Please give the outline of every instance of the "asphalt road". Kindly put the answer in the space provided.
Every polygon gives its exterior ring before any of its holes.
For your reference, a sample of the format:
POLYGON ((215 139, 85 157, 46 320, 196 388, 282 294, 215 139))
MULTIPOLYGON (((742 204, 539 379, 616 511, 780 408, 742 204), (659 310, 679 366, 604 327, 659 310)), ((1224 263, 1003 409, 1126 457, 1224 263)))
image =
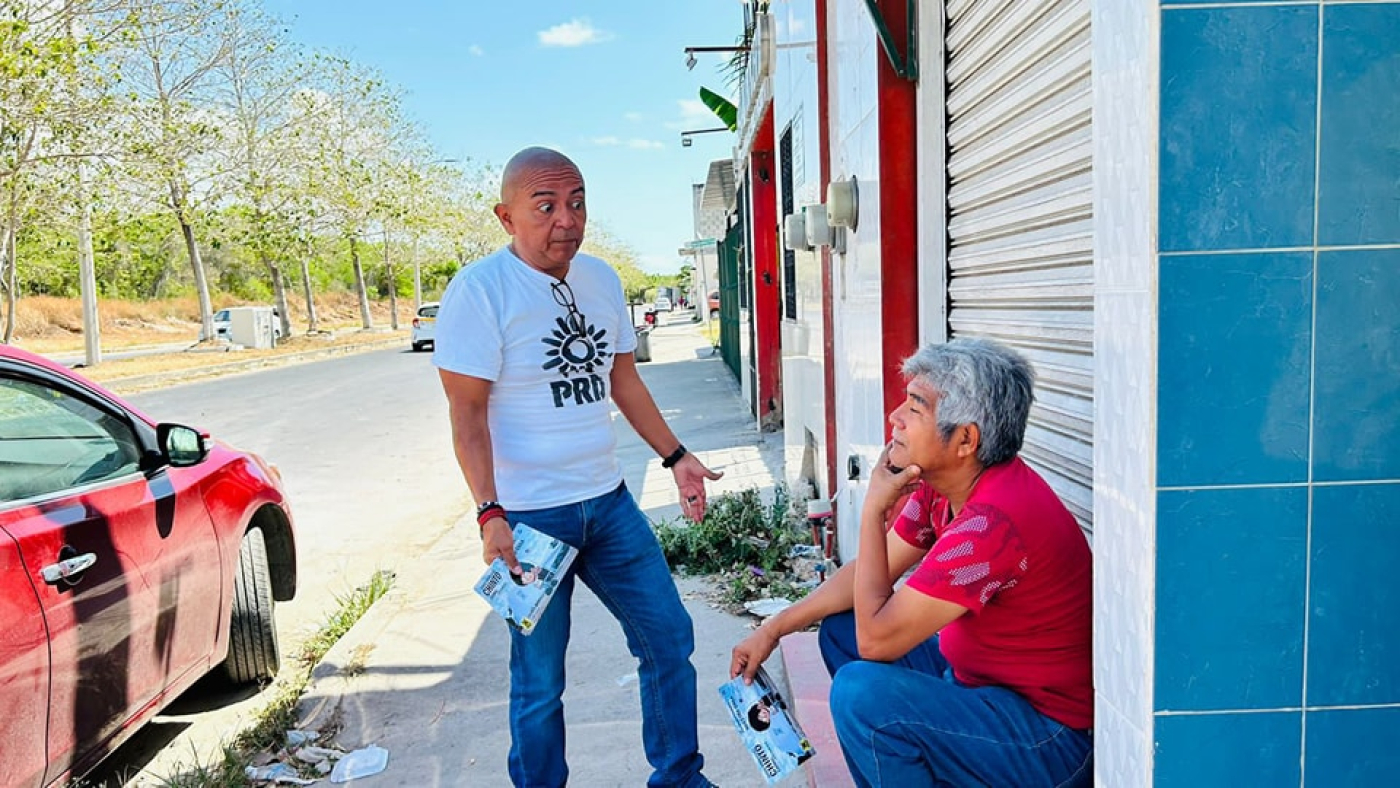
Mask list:
MULTIPOLYGON (((300 583, 296 600, 278 605, 277 620, 284 655, 316 629, 337 604, 337 599, 368 579, 378 569, 413 572, 407 561, 438 540, 471 505, 453 456, 447 426, 446 403, 428 353, 412 353, 405 349, 358 354, 187 384, 127 397, 152 418, 196 426, 241 449, 255 451, 279 467, 286 484, 296 524, 300 583)), ((140 770, 155 775, 169 774, 173 766, 192 762, 191 751, 210 752, 220 737, 238 729, 259 703, 246 693, 230 696, 214 682, 203 682, 185 694, 92 776, 92 783, 111 786, 159 784, 146 778, 121 779, 140 770)))

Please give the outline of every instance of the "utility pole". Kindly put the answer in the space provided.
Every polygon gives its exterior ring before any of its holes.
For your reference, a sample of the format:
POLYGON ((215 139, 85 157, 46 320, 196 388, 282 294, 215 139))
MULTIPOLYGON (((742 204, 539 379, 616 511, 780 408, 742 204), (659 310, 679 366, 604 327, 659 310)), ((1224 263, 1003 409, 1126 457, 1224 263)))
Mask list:
POLYGON ((418 244, 418 234, 416 228, 411 231, 411 244, 410 251, 413 273, 414 316, 416 317, 422 304, 422 297, 421 274, 417 250, 418 244))
POLYGON ((80 160, 77 171, 78 237, 78 250, 86 366, 93 367, 101 363, 102 357, 93 246, 92 241, 91 210, 85 175, 86 164, 80 160))
POLYGON ((397 308, 396 286, 394 273, 390 257, 389 242, 389 228, 387 221, 383 224, 383 233, 384 243, 383 254, 385 275, 388 281, 388 287, 390 302, 390 329, 397 331, 399 327, 397 308))

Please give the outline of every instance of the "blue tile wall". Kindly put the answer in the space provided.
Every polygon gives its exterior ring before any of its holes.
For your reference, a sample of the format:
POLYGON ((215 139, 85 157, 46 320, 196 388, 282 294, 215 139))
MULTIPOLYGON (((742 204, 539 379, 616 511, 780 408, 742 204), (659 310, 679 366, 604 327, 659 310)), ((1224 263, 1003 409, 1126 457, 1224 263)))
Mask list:
POLYGON ((1222 714, 1175 716, 1156 716, 1155 721, 1155 788, 1275 787, 1299 785, 1302 741, 1301 712, 1222 714))
POLYGON ((1306 785, 1321 788, 1328 786, 1393 786, 1400 782, 1400 747, 1396 746, 1396 732, 1400 730, 1400 708, 1311 712, 1307 718, 1304 775, 1306 785))
POLYGON ((1400 539, 1400 483, 1363 485, 1326 486, 1315 489, 1313 507, 1311 589, 1309 601, 1309 667, 1306 705, 1323 706, 1400 703, 1400 582, 1396 546, 1400 539))
POLYGON ((1307 246, 1313 239, 1317 82, 1318 17, 1316 6, 1261 6, 1255 7, 1164 10, 1162 17, 1162 68, 1160 113, 1159 242, 1162 252, 1307 246))
POLYGON ((1400 243, 1400 133, 1400 46, 1400 5, 1390 4, 1334 5, 1324 6, 1319 174, 1319 243, 1327 246, 1400 243), (1377 57, 1377 53, 1389 53, 1389 57, 1377 57))
POLYGON ((1229 2, 1181 0, 1162 4, 1158 151, 1157 548, 1153 693, 1156 786, 1400 786, 1400 530, 1400 2, 1229 2))
POLYGON ((1158 405, 1159 409, 1158 480, 1161 486, 1298 482, 1307 481, 1313 254, 1300 253, 1164 256, 1159 263, 1160 280, 1158 405))
POLYGON ((1302 706, 1305 567, 1308 490, 1304 487, 1163 491, 1158 498, 1158 565, 1155 694, 1157 709, 1179 711, 1297 707, 1302 706))
MULTIPOLYGON (((1315 451, 1314 478, 1319 481, 1400 479, 1400 249, 1322 251, 1318 261, 1316 384, 1314 418, 1315 451)), ((1400 145, 1400 125, 1389 130, 1391 137, 1400 145)))

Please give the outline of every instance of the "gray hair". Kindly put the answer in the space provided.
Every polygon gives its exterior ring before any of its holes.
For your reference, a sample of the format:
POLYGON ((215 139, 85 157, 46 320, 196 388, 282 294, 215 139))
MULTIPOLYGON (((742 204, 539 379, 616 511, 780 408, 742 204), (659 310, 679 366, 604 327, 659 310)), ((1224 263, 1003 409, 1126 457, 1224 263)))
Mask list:
POLYGON ((938 427, 946 440, 959 425, 977 424, 981 436, 977 458, 986 467, 1012 459, 1021 448, 1032 401, 1035 373, 1021 354, 1001 344, 985 339, 958 338, 945 343, 926 345, 904 361, 902 372, 908 379, 921 378, 940 393, 937 406, 938 427))

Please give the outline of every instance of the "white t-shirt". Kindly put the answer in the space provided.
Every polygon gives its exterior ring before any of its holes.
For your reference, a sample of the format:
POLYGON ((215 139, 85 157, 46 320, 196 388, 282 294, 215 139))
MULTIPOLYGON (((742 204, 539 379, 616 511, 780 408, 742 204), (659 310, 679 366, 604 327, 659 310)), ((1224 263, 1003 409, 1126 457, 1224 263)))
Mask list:
POLYGON ((536 509, 575 503, 612 491, 622 480, 611 419, 610 378, 615 353, 633 353, 637 343, 619 277, 603 260, 587 255, 575 255, 566 277, 581 321, 556 299, 552 286, 559 281, 521 261, 506 247, 462 269, 453 278, 441 300, 435 331, 433 362, 443 370, 493 381, 488 407, 497 497, 506 509, 536 509))

